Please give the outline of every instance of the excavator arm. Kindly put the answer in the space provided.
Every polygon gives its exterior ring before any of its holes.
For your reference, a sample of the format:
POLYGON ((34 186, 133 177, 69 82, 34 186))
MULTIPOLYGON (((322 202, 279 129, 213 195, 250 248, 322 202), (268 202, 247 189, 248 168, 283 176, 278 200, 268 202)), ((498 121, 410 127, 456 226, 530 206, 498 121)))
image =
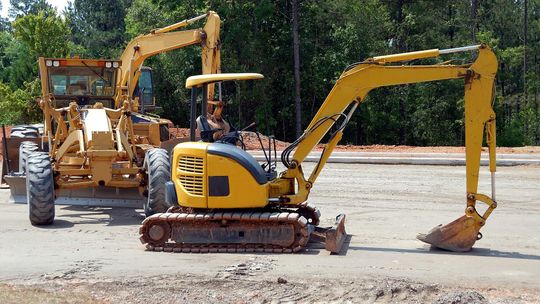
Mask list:
POLYGON ((464 79, 466 166, 466 192, 467 205, 464 216, 446 226, 438 226, 426 235, 419 235, 418 239, 441 248, 456 251, 468 251, 481 235, 479 231, 496 206, 494 199, 495 149, 495 114, 492 108, 494 81, 497 68, 497 59, 489 47, 485 45, 467 47, 444 50, 437 49, 385 56, 374 57, 350 67, 344 71, 302 136, 282 152, 282 160, 287 169, 273 184, 275 191, 271 191, 271 195, 291 204, 299 204, 307 200, 310 190, 333 150, 341 138, 345 127, 358 105, 363 102, 370 91, 379 87, 452 79, 464 79), (393 63, 425 58, 437 57, 443 54, 478 50, 478 55, 474 63, 463 65, 442 64, 438 65, 390 65, 393 63), (485 128, 487 132, 486 140, 489 146, 490 169, 492 176, 492 197, 477 193, 482 143, 485 128), (336 132, 332 133, 317 165, 308 178, 304 177, 301 165, 308 155, 336 123, 340 123, 336 132), (488 204, 487 209, 481 216, 476 209, 476 200, 488 204), (297 185, 295 190, 294 179, 297 185))
MULTIPOLYGON (((115 104, 116 108, 121 107, 123 98, 128 98, 132 100, 136 94, 135 88, 140 75, 140 68, 145 60, 150 57, 158 54, 192 45, 200 44, 202 47, 202 74, 213 74, 220 73, 220 26, 221 22, 217 13, 211 11, 206 14, 202 15, 186 20, 158 29, 153 30, 148 34, 139 36, 129 42, 120 58, 122 63, 121 66, 121 72, 117 83, 118 89, 115 98, 115 104), (203 28, 181 31, 174 31, 180 28, 184 27, 207 17, 207 22, 203 28)), ((214 86, 213 84, 208 87, 208 100, 213 101, 214 97, 214 86)))

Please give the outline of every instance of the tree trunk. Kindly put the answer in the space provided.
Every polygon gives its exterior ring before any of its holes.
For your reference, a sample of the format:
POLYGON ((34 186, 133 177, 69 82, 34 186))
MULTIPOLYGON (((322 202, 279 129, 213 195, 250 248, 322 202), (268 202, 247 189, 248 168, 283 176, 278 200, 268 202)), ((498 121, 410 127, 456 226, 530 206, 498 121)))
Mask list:
POLYGON ((524 5, 523 20, 523 39, 524 43, 523 54, 523 94, 524 98, 523 101, 523 105, 526 106, 527 102, 527 78, 526 80, 527 74, 527 50, 528 38, 527 40, 528 32, 528 1, 524 0, 523 5, 524 5))
POLYGON ((295 96, 295 122, 296 138, 300 137, 302 133, 301 116, 301 99, 300 92, 301 94, 300 77, 300 68, 299 47, 298 18, 298 0, 291 0, 292 12, 292 23, 293 45, 294 69, 295 96))
POLYGON ((450 47, 453 48, 454 46, 454 39, 456 31, 456 29, 454 23, 454 15, 453 8, 452 4, 449 4, 448 7, 448 22, 450 23, 449 32, 450 47))
POLYGON ((471 28, 471 36, 473 44, 476 44, 476 36, 477 18, 477 14, 478 4, 477 0, 470 0, 470 16, 471 22, 470 20, 471 28))
MULTIPOLYGON (((403 145, 406 144, 406 136, 407 114, 407 110, 405 102, 405 97, 408 87, 401 86, 397 88, 398 96, 398 101, 399 103, 398 108, 401 122, 399 128, 399 144, 403 145)), ((404 20, 403 12, 404 0, 399 0, 397 6, 397 20, 398 24, 402 24, 404 20)), ((397 45, 398 53, 401 53, 406 51, 404 44, 405 37, 402 37, 402 32, 398 30, 398 41, 397 45)))

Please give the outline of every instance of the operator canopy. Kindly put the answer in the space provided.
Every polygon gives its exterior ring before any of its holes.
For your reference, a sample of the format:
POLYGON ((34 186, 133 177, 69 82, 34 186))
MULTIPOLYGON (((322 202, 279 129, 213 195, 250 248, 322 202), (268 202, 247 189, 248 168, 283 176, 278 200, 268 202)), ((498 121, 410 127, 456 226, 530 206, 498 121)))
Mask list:
POLYGON ((199 87, 205 84, 216 82, 224 81, 239 80, 244 80, 261 79, 265 77, 261 74, 257 73, 223 73, 219 74, 212 74, 198 75, 189 77, 186 81, 186 88, 190 89, 194 87, 199 87))

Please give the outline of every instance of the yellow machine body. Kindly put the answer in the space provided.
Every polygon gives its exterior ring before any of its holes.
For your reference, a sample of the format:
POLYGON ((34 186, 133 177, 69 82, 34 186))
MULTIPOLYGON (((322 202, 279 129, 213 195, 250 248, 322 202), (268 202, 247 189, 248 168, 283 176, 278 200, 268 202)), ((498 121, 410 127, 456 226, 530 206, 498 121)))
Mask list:
MULTIPOLYGON (((188 143, 175 146, 172 167, 178 204, 183 207, 230 209, 235 208, 259 208, 264 207, 301 208, 307 200, 312 187, 335 147, 342 137, 343 131, 357 107, 364 101, 369 92, 378 87, 454 79, 464 79, 464 108, 466 159, 466 202, 465 215, 449 224, 437 227, 427 234, 417 236, 421 240, 441 248, 454 251, 468 251, 481 236, 479 231, 497 205, 494 199, 495 149, 495 114, 492 108, 497 61, 494 53, 485 45, 472 46, 443 50, 431 50, 374 57, 353 65, 345 69, 307 128, 299 138, 282 152, 281 159, 287 169, 276 177, 271 175, 263 181, 265 176, 253 168, 254 159, 247 153, 213 145, 229 146, 225 144, 188 143), (477 51, 478 55, 473 63, 456 65, 447 62, 431 65, 400 65, 395 63, 467 51, 477 51), (490 170, 492 175, 492 197, 477 193, 482 145, 484 137, 489 147, 490 170), (200 160, 198 164, 200 177, 197 195, 193 195, 180 181, 181 175, 194 176, 179 168, 182 157, 195 157, 200 160), (309 176, 304 175, 302 164, 310 152, 316 147, 336 123, 338 128, 330 134, 330 139, 325 145, 319 161, 309 176), (216 198, 211 194, 209 182, 212 177, 222 177, 220 181, 228 183, 228 194, 216 198), (482 215, 476 209, 476 201, 486 203, 487 209, 482 215)), ((245 77, 216 75, 193 76, 186 81, 187 87, 201 87, 215 82, 236 79, 252 79, 247 73, 245 77)), ((147 225, 162 225, 159 217, 154 224, 148 221, 147 225)), ((144 236, 145 241, 153 238, 144 236)))
MULTIPOLYGON (((220 146, 225 144, 197 142, 187 142, 179 144, 174 148, 172 173, 171 177, 176 190, 179 205, 184 207, 199 208, 233 209, 242 208, 253 208, 267 206, 269 183, 259 184, 244 166, 236 160, 226 155, 220 155, 208 153, 208 148, 216 145, 220 146)), ((248 153, 244 152, 243 157, 252 157, 248 153)))

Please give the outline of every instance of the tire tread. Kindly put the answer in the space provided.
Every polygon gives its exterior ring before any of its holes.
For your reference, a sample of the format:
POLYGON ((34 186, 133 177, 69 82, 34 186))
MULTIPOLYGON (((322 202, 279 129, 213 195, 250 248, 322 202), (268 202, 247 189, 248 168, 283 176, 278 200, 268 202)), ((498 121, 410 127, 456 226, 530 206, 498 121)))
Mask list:
POLYGON ((55 201, 53 172, 49 155, 45 152, 36 152, 29 155, 26 168, 27 170, 26 182, 27 190, 27 202, 29 206, 29 218, 32 225, 49 225, 53 223, 55 215, 55 210, 54 201, 55 201))

